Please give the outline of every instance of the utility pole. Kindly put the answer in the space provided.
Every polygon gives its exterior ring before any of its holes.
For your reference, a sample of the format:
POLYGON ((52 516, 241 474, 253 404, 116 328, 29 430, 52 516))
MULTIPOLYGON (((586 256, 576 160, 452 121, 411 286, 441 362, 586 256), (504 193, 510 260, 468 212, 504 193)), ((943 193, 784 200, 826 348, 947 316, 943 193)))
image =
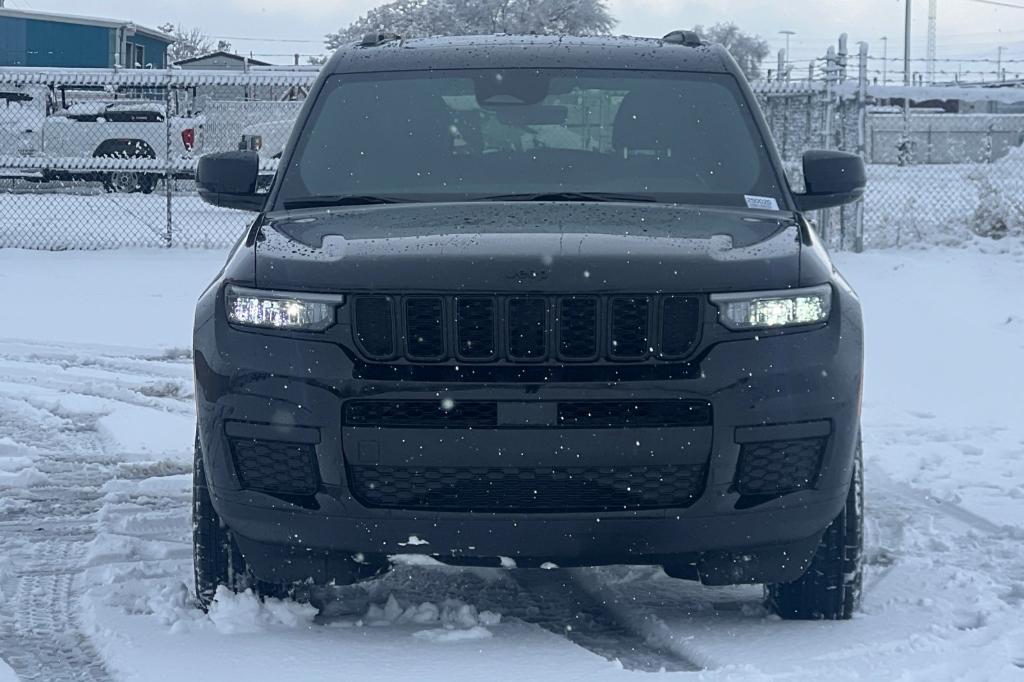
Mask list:
POLYGON ((926 66, 927 80, 929 85, 934 83, 935 79, 936 46, 937 38, 936 34, 937 28, 937 0, 929 0, 928 30, 927 39, 927 52, 926 56, 927 60, 926 66))
POLYGON ((910 64, 911 58, 911 32, 912 10, 912 0, 905 0, 906 5, 905 10, 905 24, 904 47, 904 85, 909 87, 912 83, 911 78, 912 77, 910 64))
POLYGON ((997 69, 997 79, 1001 81, 1004 80, 1003 73, 1002 65, 1002 61, 1003 51, 1006 49, 1005 46, 998 46, 997 69))
POLYGON ((785 36, 786 45, 785 50, 786 61, 787 63, 791 62, 790 51, 790 37, 797 34, 794 30, 780 30, 779 33, 785 36))
POLYGON ((883 85, 887 85, 887 68, 888 64, 887 53, 887 49, 888 37, 883 35, 880 39, 883 44, 883 64, 882 68, 883 72, 882 78, 883 82, 883 85))
MULTIPOLYGON (((912 0, 905 0, 906 5, 905 12, 904 59, 904 88, 910 88, 912 75, 910 63, 911 59, 911 31, 912 9, 912 0)), ((912 155, 912 146, 910 136, 910 103, 909 92, 905 92, 903 104, 903 137, 900 144, 901 148, 901 165, 909 163, 912 155)))

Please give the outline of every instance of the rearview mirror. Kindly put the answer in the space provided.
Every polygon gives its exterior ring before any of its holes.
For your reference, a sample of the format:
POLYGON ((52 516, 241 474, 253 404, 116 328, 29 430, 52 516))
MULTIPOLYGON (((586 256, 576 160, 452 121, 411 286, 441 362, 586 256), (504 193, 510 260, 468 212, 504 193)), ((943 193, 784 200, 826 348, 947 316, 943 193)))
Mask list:
POLYGON ((805 193, 793 195, 801 212, 841 206, 855 201, 863 196, 866 184, 866 173, 863 159, 855 154, 836 151, 812 150, 806 152, 803 157, 803 165, 805 193))
POLYGON ((259 155, 252 151, 232 151, 205 155, 199 159, 196 180, 200 197, 206 202, 216 206, 257 212, 263 209, 267 194, 256 194, 259 171, 259 155))

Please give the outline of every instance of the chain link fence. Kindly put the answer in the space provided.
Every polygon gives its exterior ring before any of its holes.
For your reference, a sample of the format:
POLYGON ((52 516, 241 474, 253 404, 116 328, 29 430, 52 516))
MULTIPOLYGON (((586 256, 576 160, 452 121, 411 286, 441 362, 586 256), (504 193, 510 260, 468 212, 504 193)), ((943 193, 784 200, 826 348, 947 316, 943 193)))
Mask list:
MULTIPOLYGON (((0 247, 55 250, 136 247, 221 247, 232 244, 243 232, 252 216, 241 212, 215 208, 201 201, 195 189, 195 173, 199 157, 206 153, 238 149, 270 128, 288 131, 316 74, 315 70, 230 72, 131 70, 84 70, 3 68, 0 77, 0 247)), ((261 151, 263 172, 273 174, 278 159, 261 151)))
MULTIPOLYGON (((61 250, 133 247, 224 247, 242 235, 251 216, 203 204, 195 190, 195 168, 201 154, 242 148, 259 150, 263 172, 271 175, 316 71, 301 69, 254 69, 249 72, 0 68, 0 247, 61 250)), ((832 249, 884 248, 919 243, 961 243, 975 235, 995 238, 1024 231, 1024 87, 896 87, 869 82, 867 45, 854 56, 846 55, 843 41, 800 80, 783 77, 752 84, 794 187, 802 188, 801 157, 808 148, 838 149, 862 154, 868 164, 869 186, 864 200, 853 206, 818 213, 815 224, 832 249), (907 112, 902 104, 907 98, 914 104, 907 112)))

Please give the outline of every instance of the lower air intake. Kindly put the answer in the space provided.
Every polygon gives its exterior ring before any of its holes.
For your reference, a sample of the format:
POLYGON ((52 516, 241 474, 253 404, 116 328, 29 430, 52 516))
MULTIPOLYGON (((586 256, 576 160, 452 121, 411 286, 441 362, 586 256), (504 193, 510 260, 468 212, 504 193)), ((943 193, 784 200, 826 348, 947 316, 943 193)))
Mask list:
POLYGON ((236 469, 243 488, 277 495, 298 496, 308 496, 316 493, 318 485, 315 452, 313 445, 251 439, 239 439, 231 438, 229 442, 236 469))
POLYGON ((805 439, 742 444, 736 480, 736 488, 741 495, 779 495, 813 487, 817 479, 828 438, 810 438, 805 439))
POLYGON ((352 494, 367 507, 419 510, 497 512, 564 512, 615 511, 688 507, 703 493, 707 468, 702 465, 535 468, 348 466, 352 494))

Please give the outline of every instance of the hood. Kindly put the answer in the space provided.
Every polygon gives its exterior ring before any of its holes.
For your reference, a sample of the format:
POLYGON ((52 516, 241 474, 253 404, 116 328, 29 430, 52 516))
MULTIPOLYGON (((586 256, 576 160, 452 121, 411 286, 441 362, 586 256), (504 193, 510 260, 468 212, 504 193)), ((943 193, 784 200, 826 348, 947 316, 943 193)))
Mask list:
POLYGON ((266 288, 338 292, 361 291, 517 292, 572 293, 621 291, 637 293, 727 291, 786 288, 799 281, 800 232, 793 214, 743 210, 644 204, 503 202, 481 203, 390 205, 269 215, 256 242, 256 286, 266 288))

